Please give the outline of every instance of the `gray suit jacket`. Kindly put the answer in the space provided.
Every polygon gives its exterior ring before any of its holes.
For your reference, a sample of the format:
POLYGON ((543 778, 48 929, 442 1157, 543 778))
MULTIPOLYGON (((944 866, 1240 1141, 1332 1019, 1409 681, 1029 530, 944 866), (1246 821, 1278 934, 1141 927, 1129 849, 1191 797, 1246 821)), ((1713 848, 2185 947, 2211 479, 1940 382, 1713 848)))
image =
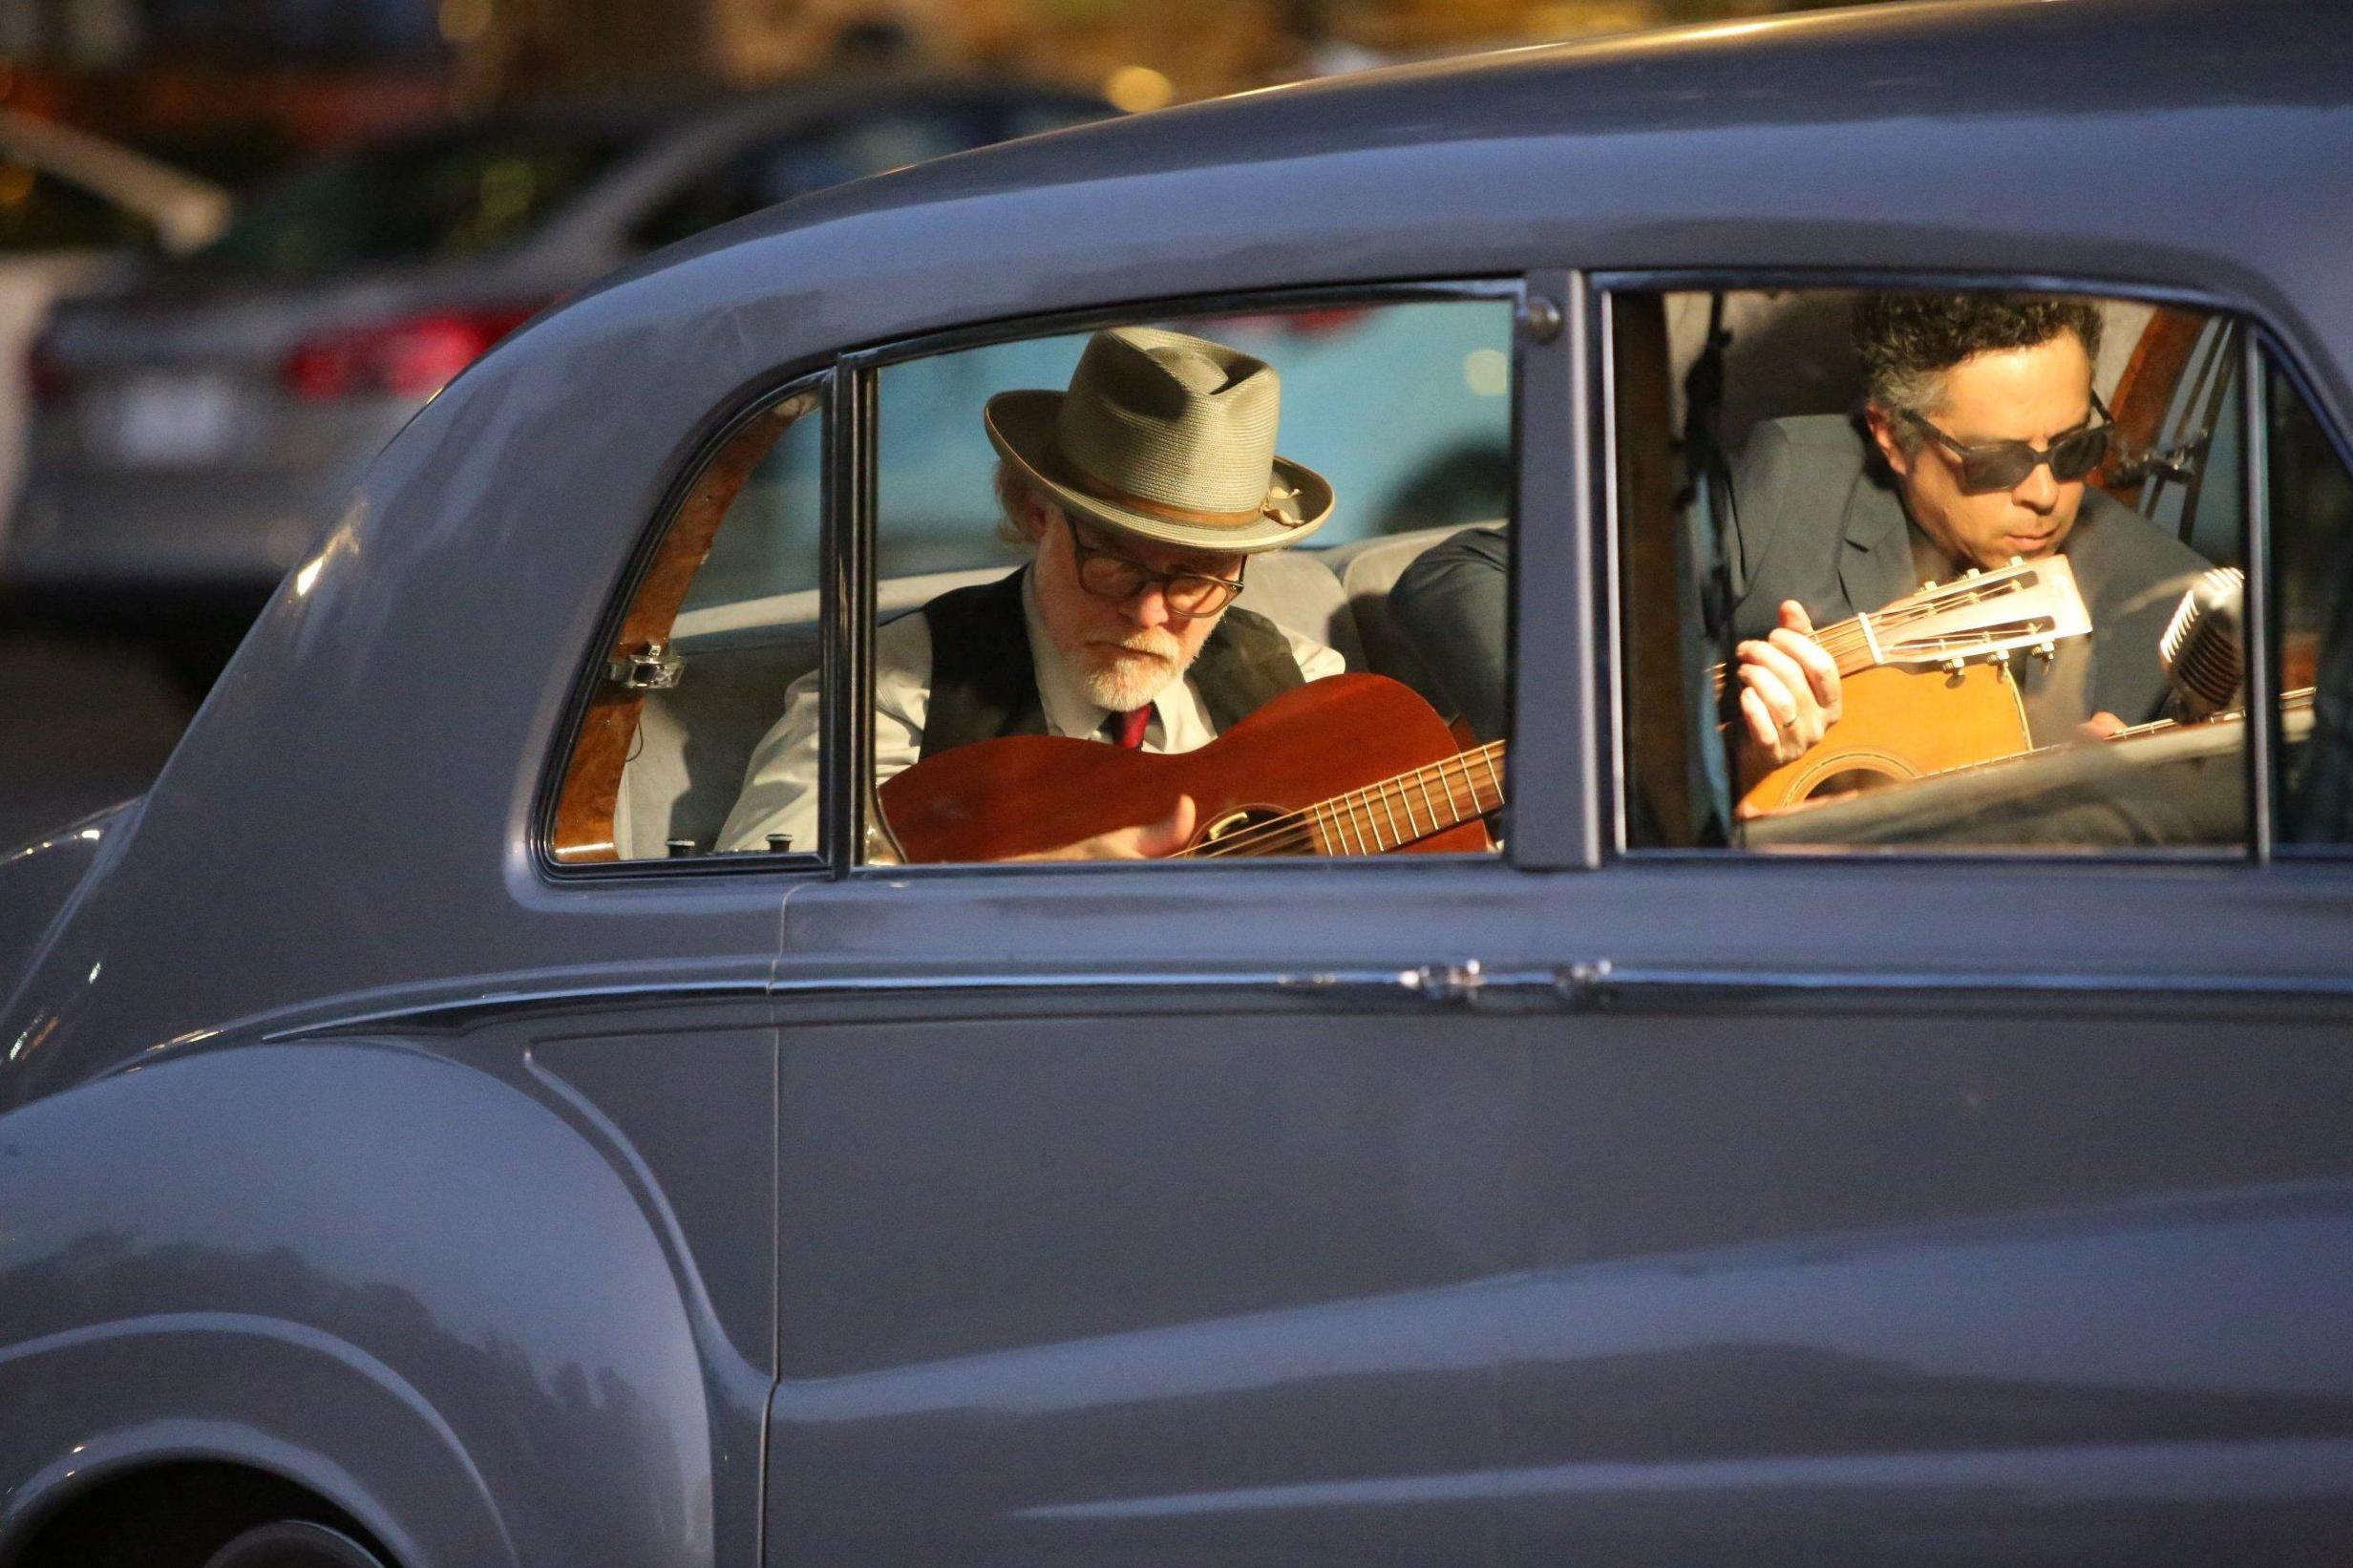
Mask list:
MULTIPOLYGON (((1733 631, 1740 637, 1761 636, 1775 625, 1781 601, 1799 601, 1817 626, 1878 608, 1918 587, 1906 514, 1881 465, 1869 461, 1865 438, 1850 419, 1834 414, 1763 421, 1750 435, 1735 476, 1733 631)), ((2078 722, 2102 710, 2133 724, 2156 716, 2169 690, 2157 660, 2158 640, 2189 582, 2212 563, 2103 492, 2088 489, 2063 551, 2072 566, 2095 628, 2089 637, 2064 644, 2055 662, 2019 661, 2029 710, 2039 725, 2078 722)), ((2064 737, 2038 732, 2045 744, 2064 737)))
MULTIPOLYGON (((1881 606, 1918 588, 1905 511, 1852 420, 1838 414, 1763 421, 1749 436, 1734 479, 1736 520, 1731 532, 1735 633, 1758 637, 1776 625, 1779 603, 1796 599, 1819 626, 1881 606)), ((2188 582, 2211 563, 2138 515, 2096 491, 2088 491, 2065 548, 2095 626, 2091 636, 2066 643, 2049 666, 2031 658, 2018 662, 2030 713, 2040 727, 2076 723, 2104 709, 2133 724, 2155 716, 2168 692, 2155 654, 2158 641, 2188 582)), ((1390 611, 1446 695, 1484 738, 1502 734, 1505 722, 1508 541, 1498 529, 1471 529, 1446 540, 1413 562, 1391 591, 1390 611)))

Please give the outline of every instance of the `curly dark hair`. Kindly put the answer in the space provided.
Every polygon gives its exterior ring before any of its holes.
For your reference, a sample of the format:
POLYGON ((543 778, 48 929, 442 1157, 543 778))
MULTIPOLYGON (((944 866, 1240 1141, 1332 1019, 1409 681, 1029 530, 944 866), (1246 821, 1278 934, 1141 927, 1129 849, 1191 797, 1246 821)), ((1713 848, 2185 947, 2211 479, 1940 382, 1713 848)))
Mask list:
POLYGON ((1879 291, 1861 295, 1854 310, 1854 339, 1866 374, 1869 402, 1893 411, 1928 413, 1940 396, 1940 374, 1980 352, 2036 347, 2071 330, 2089 357, 2098 358, 2103 319, 2097 304, 2080 298, 2021 293, 1879 291))

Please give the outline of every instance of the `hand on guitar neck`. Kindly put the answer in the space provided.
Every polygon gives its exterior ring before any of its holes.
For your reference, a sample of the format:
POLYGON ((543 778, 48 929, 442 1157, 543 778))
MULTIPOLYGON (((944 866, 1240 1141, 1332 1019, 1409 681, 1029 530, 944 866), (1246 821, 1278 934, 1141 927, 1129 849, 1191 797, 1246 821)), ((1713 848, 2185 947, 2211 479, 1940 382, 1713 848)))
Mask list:
POLYGON ((1734 675, 1740 681, 1737 768, 1743 781, 1752 781, 1815 747, 1842 715, 1841 677, 1837 663, 1815 639, 1813 626, 1803 605, 1791 599, 1779 605, 1779 625, 1764 639, 1744 641, 1736 647, 1734 675))

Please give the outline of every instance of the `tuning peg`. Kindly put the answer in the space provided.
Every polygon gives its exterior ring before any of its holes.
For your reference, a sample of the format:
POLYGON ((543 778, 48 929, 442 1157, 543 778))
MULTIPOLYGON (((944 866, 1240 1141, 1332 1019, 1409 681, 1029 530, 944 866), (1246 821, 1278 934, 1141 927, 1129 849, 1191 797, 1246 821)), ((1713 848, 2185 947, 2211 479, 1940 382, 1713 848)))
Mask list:
POLYGON ((1940 585, 1937 580, 1931 579, 1923 583, 1921 592, 1937 589, 1940 585))
POLYGON ((2055 639, 2045 639, 2035 646, 2033 651, 2037 657, 2046 662, 2054 660, 2056 652, 2055 639))
POLYGON ((1957 677, 1964 672, 1967 661, 1964 657, 1957 655, 1942 661, 1942 667, 1957 677))
POLYGON ((1971 567, 1965 571, 1964 576, 1972 579, 1982 575, 1981 568, 1971 567))
POLYGON ((2007 565, 2016 566, 2024 564, 2024 560, 2022 556, 2014 555, 2008 559, 2007 565))

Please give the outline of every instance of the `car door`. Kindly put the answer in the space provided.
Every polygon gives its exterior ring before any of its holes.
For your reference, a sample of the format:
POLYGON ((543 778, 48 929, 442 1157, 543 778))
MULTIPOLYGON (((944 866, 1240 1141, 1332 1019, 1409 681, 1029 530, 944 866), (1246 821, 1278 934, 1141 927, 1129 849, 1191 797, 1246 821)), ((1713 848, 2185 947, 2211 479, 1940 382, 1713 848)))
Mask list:
MULTIPOLYGON (((1684 737, 1712 731, 1689 636, 1726 568, 1702 523, 1706 464, 1670 468, 1669 438, 1704 455, 1712 410, 1672 403, 1666 376, 1689 371, 1710 291, 1766 279, 1690 283, 1695 299, 1638 279, 1602 290, 1615 483, 1595 495, 1608 526, 1617 851, 1591 876, 1556 880, 1548 920, 1591 964, 1581 1012, 1553 1020, 1530 1060, 1527 1107, 1531 1269, 1499 1289, 1507 1455, 1496 1485, 1505 1562, 2316 1561, 2343 1553, 2352 1364, 2339 1327, 2353 1305, 2353 1064, 2346 1059, 2340 936, 2353 888, 2281 836, 2288 823, 2329 837, 2311 796, 2327 766, 2300 740, 2295 700, 2342 583, 2319 571, 2343 530, 2342 449, 2311 416, 2275 342, 2236 369, 2268 384, 2273 406, 2226 434, 2254 456, 2206 484, 2245 488, 2254 646, 2271 612, 2304 670, 2247 660, 2254 714, 2072 748, 1750 823, 1706 810, 1711 770, 1684 737)), ((1522 680, 1573 673, 1586 648, 1523 618, 1522 680)))
MULTIPOLYGON (((837 821, 842 877, 789 895, 780 960, 779 1386, 771 1417, 769 1552, 799 1562, 1348 1559, 1456 1564, 1489 1555, 1502 1283, 1524 1268, 1526 1105, 1554 981, 1530 966, 1545 948, 1543 879, 1581 783, 1568 772, 1524 779, 1513 762, 1514 806, 1549 823, 1505 852, 1170 864, 893 864, 862 790, 863 822, 837 821)), ((1282 371, 1282 452, 1313 460, 1364 508, 1342 555, 1252 558, 1242 603, 1350 650, 1360 671, 1378 634, 1350 605, 1450 528, 1386 505, 1482 430, 1525 477, 1516 520, 1566 558, 1564 453, 1514 447, 1514 403, 1558 411, 1569 386, 1557 294, 1532 334, 1519 283, 1222 300, 1153 318, 1263 356, 1282 371)), ((876 567, 871 603, 837 628, 844 643, 891 642, 893 615, 952 582, 1000 579, 1020 554, 994 554, 983 400, 1006 389, 1062 382, 1086 330, 1121 322, 1110 312, 899 346, 848 363, 843 406, 874 410, 858 547, 876 567)), ((838 717, 854 747, 882 749, 889 694, 860 689, 838 717)))

